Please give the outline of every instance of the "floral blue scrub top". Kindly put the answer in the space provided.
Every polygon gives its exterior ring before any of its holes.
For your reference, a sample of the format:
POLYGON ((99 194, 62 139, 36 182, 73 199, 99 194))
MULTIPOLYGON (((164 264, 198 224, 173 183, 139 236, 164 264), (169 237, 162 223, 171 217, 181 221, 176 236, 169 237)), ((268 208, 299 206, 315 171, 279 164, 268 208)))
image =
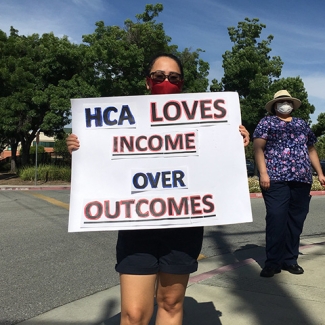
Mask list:
POLYGON ((312 173, 310 160, 308 150, 308 146, 312 145, 317 141, 316 137, 304 120, 293 117, 290 122, 285 122, 275 116, 265 116, 258 124, 253 134, 253 138, 261 138, 266 140, 266 144, 264 153, 267 170, 270 180, 293 181, 297 181, 307 183, 312 183, 312 173))

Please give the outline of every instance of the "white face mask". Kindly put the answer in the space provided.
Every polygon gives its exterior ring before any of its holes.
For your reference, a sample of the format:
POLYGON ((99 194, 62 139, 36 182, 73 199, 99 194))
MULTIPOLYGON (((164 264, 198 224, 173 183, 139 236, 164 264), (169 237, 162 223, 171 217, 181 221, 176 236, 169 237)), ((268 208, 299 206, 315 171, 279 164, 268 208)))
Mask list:
POLYGON ((292 112, 293 108, 293 104, 289 102, 284 102, 280 103, 277 103, 276 106, 276 111, 282 114, 290 114, 292 112))

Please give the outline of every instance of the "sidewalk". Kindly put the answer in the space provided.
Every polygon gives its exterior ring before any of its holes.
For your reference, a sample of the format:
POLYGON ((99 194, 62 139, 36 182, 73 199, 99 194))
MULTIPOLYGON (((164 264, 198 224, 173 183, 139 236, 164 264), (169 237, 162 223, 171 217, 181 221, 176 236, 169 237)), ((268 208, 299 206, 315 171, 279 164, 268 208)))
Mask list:
MULTIPOLYGON (((226 254, 200 260, 198 271, 191 275, 186 294, 184 306, 184 325, 308 325, 325 325, 325 282, 324 278, 325 252, 325 236, 305 239, 301 240, 299 263, 305 270, 304 275, 293 275, 285 271, 277 274, 272 278, 263 278, 259 276, 264 260, 264 248, 254 245, 249 245, 230 254, 226 254)), ((62 306, 18 324, 22 325, 119 325, 120 313, 120 300, 119 285, 62 306)), ((70 185, 36 186, 7 186, 1 185, 0 190, 51 190, 70 189, 70 185)), ((261 193, 253 193, 250 198, 261 198, 261 193)), ((324 195, 325 191, 311 192, 312 195, 324 195)), ((154 325, 154 320, 149 324, 154 325)))
MULTIPOLYGON (((293 275, 285 271, 277 274, 272 278, 261 278, 259 275, 264 258, 264 251, 263 247, 253 246, 228 254, 200 260, 198 271, 191 276, 186 294, 184 309, 184 325, 233 325, 237 324, 242 325, 320 325, 325 324, 324 308, 325 304, 325 282, 324 278, 325 252, 325 237, 319 237, 301 241, 299 263, 305 270, 304 275, 293 275)), ((26 325, 118 325, 120 308, 119 299, 119 286, 117 286, 55 309, 20 324, 26 325)), ((154 321, 149 324, 154 325, 154 321)))

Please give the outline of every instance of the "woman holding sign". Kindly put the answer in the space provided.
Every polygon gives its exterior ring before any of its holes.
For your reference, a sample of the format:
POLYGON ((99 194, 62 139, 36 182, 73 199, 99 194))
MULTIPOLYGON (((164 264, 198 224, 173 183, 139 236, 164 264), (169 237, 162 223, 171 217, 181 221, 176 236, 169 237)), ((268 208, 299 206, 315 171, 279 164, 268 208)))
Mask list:
MULTIPOLYGON (((121 325, 132 324, 149 324, 154 308, 154 297, 156 297, 157 307, 156 325, 181 325, 183 318, 183 303, 189 275, 197 270, 198 264, 197 259, 201 250, 203 239, 203 227, 191 227, 187 228, 177 228, 142 230, 127 230, 119 231, 116 250, 117 254, 116 271, 120 273, 121 296, 121 325)), ((150 64, 147 72, 146 85, 151 94, 167 94, 180 93, 184 82, 182 65, 179 59, 172 54, 162 54, 155 57, 150 64)), ((70 152, 79 148, 78 138, 72 134, 67 139, 68 148, 70 152)), ((249 132, 241 125, 239 129, 244 141, 244 145, 249 144, 249 132)))

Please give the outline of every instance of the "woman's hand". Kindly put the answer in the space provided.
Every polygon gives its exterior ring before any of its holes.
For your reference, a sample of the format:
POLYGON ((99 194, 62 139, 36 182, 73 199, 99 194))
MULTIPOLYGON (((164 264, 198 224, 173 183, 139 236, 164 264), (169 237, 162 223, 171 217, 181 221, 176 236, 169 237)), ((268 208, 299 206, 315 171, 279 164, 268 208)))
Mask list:
POLYGON ((67 137, 66 142, 67 146, 70 153, 71 155, 72 151, 78 150, 80 146, 80 143, 77 136, 75 134, 71 134, 67 137))
POLYGON ((239 131, 241 134, 243 138, 244 146, 247 146, 248 145, 250 141, 250 137, 249 137, 250 135, 246 128, 242 125, 239 126, 239 131))
POLYGON ((323 175, 318 175, 318 179, 321 185, 324 186, 325 186, 325 176, 323 175))
POLYGON ((321 166, 316 148, 312 145, 313 146, 309 146, 308 149, 309 156, 311 163, 312 166, 316 172, 318 176, 318 179, 321 185, 324 186, 325 186, 325 177, 321 166))
POLYGON ((260 187, 264 190, 268 190, 270 187, 270 179, 267 173, 263 174, 260 174, 259 183, 260 183, 260 187))

